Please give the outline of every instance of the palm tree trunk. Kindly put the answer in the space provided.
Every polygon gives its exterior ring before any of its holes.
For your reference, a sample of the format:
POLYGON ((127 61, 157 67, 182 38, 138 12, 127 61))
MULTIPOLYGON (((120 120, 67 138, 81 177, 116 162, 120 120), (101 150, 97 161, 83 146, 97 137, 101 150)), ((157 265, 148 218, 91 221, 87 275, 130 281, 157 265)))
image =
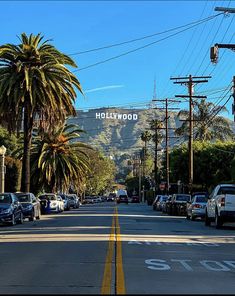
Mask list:
POLYGON ((24 110, 28 110, 24 113, 24 120, 23 124, 24 134, 24 153, 22 163, 22 172, 21 187, 21 191, 24 192, 30 192, 30 158, 31 150, 32 138, 33 122, 33 118, 31 114, 29 114, 29 108, 28 108, 24 110))

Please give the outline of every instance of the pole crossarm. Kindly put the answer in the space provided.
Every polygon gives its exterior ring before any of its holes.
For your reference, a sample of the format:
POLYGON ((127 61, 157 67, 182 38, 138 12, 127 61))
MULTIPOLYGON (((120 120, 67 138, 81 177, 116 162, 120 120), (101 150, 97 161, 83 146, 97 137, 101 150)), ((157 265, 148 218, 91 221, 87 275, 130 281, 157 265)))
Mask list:
MULTIPOLYGON (((204 96, 192 95, 191 98, 205 98, 206 100, 207 96, 204 96)), ((189 98, 191 97, 188 95, 175 95, 175 97, 189 98)))
POLYGON ((216 7, 215 6, 214 11, 221 11, 227 13, 225 12, 230 13, 235 13, 235 8, 220 7, 216 7))
POLYGON ((188 158, 189 163, 188 167, 189 169, 189 180, 188 185, 189 183, 189 192, 191 195, 193 188, 193 121, 194 123, 193 114, 193 98, 206 98, 206 96, 197 96, 193 94, 194 90, 194 85, 198 83, 203 83, 208 82, 208 78, 211 78, 211 76, 194 76, 190 75, 187 77, 173 77, 169 79, 173 80, 177 80, 172 83, 177 84, 186 85, 188 89, 188 95, 175 95, 175 97, 188 98, 189 104, 189 119, 180 121, 189 121, 189 136, 188 134, 189 139, 188 144, 189 150, 188 148, 189 154, 189 160, 188 158), (181 81, 176 81, 179 80, 181 81))

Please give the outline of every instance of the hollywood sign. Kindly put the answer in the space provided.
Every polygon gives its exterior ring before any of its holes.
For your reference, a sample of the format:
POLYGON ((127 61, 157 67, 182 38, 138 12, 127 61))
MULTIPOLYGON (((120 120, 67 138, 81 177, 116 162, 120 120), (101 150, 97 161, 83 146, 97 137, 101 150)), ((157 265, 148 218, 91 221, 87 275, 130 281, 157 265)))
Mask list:
POLYGON ((100 113, 96 113, 96 119, 114 119, 131 120, 138 120, 138 114, 130 114, 122 113, 124 114, 116 113, 108 113, 102 112, 100 113))

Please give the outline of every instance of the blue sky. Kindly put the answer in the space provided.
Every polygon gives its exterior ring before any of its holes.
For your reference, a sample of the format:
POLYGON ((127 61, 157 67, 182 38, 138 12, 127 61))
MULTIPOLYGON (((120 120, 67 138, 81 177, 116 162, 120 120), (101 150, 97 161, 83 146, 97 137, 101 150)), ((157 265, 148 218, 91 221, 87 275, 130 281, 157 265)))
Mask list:
MULTIPOLYGON (((227 16, 221 15, 207 22, 159 42, 153 45, 102 64, 82 70, 82 68, 127 52, 168 36, 180 30, 115 47, 72 56, 78 66, 77 76, 85 93, 85 97, 79 94, 76 103, 76 108, 86 110, 88 108, 114 106, 122 107, 148 107, 153 97, 154 77, 156 77, 156 89, 157 99, 172 98, 178 94, 187 94, 187 87, 174 84, 170 77, 186 76, 190 74, 194 76, 211 75, 209 82, 195 86, 195 94, 207 95, 209 101, 221 105, 225 103, 231 93, 229 91, 234 73, 235 53, 228 49, 219 49, 219 62, 215 66, 210 62, 209 49, 216 43, 235 43, 235 30, 234 13, 227 16)), ((67 54, 72 54, 91 49, 119 43, 176 28, 219 13, 214 11, 214 7, 235 7, 233 1, 0 1, 1 23, 0 44, 9 43, 18 43, 17 36, 23 32, 36 34, 40 32, 48 39, 53 39, 52 43, 60 50, 67 54)), ((230 112, 223 114, 232 119, 231 109, 232 97, 226 105, 230 112)), ((187 103, 181 103, 179 107, 188 108, 187 103)))

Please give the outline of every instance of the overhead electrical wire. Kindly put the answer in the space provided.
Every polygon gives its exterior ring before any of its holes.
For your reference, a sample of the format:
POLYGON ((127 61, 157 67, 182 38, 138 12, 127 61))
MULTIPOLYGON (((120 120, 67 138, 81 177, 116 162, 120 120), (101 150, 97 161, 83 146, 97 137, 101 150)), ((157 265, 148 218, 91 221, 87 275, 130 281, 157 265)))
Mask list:
POLYGON ((211 17, 215 17, 224 13, 219 13, 219 14, 205 18, 206 19, 200 19, 187 24, 176 27, 160 32, 155 33, 148 35, 146 35, 142 37, 136 38, 129 40, 104 46, 86 50, 70 54, 67 55, 71 56, 78 55, 98 51, 105 49, 111 48, 123 45, 150 38, 156 36, 168 33, 185 27, 191 26, 191 25, 200 23, 205 21, 210 20, 211 17))
POLYGON ((112 60, 117 59, 121 57, 125 56, 129 54, 143 49, 153 45, 162 41, 168 39, 181 33, 190 29, 203 23, 213 19, 218 16, 223 14, 224 13, 220 13, 213 16, 207 18, 201 21, 198 21, 198 23, 191 26, 178 32, 172 34, 163 38, 152 42, 144 45, 140 47, 134 49, 120 54, 104 60, 94 63, 76 70, 72 71, 73 72, 79 72, 86 69, 108 62, 112 60))

